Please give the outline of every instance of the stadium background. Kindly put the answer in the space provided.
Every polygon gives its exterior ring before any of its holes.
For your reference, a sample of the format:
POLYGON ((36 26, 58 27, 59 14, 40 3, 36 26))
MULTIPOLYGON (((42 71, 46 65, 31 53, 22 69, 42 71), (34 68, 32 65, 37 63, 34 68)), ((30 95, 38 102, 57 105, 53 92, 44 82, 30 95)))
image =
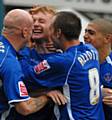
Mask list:
MULTIPOLYGON (((60 10, 61 9, 65 9, 74 11, 76 13, 82 18, 83 28, 85 27, 89 20, 99 17, 106 18, 112 20, 112 9, 111 11, 112 5, 112 0, 0 0, 0 32, 2 28, 3 19, 4 15, 10 10, 16 8, 20 8, 27 9, 33 6, 34 5, 40 4, 45 5, 51 5, 55 7, 60 10)), ((82 32, 83 34, 83 29, 82 32)))

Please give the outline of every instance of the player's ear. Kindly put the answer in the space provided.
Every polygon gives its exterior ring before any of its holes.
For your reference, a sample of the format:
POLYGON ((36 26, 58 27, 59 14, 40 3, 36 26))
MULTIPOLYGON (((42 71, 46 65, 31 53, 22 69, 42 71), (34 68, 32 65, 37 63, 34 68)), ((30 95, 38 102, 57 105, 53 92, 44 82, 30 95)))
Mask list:
POLYGON ((62 34, 62 30, 59 28, 56 33, 58 34, 56 34, 57 38, 60 38, 62 34))
POLYGON ((107 34, 105 38, 105 43, 111 43, 112 38, 112 34, 107 34))
POLYGON ((27 37, 28 33, 28 29, 26 27, 22 29, 22 37, 25 38, 27 37))

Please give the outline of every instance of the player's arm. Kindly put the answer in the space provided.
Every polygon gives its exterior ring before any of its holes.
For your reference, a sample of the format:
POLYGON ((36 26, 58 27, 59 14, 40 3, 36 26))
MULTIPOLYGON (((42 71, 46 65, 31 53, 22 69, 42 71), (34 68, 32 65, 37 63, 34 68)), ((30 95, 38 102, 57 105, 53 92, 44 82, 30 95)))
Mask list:
POLYGON ((23 115, 29 115, 30 114, 38 111, 44 107, 48 101, 48 98, 44 95, 41 96, 36 98, 30 98, 29 100, 21 102, 15 103, 15 107, 18 113, 22 114, 23 115))
POLYGON ((50 90, 43 88, 41 88, 34 91, 32 89, 29 94, 30 94, 31 97, 37 97, 43 95, 45 95, 50 99, 56 104, 61 105, 63 105, 67 103, 67 99, 62 93, 60 89, 61 88, 57 88, 50 90))
POLYGON ((19 63, 16 59, 7 59, 9 60, 5 61, 2 67, 3 71, 2 72, 2 77, 4 78, 4 82, 3 86, 4 88, 4 92, 6 96, 9 103, 9 104, 14 105, 15 105, 15 107, 17 111, 18 112, 23 115, 27 115, 35 112, 38 111, 47 103, 48 99, 45 95, 35 98, 30 97, 28 94, 25 84, 23 82, 24 77, 22 73, 21 67, 19 63), (13 65, 16 66, 16 71, 15 68, 13 66, 13 65), (5 67, 6 66, 8 67, 5 67))
POLYGON ((44 95, 42 95, 38 97, 34 98, 30 98, 29 100, 23 102, 15 103, 15 107, 18 113, 22 114, 23 115, 27 115, 38 111, 44 107, 49 100, 49 98, 51 98, 55 104, 62 105, 66 104, 67 103, 67 99, 66 98, 60 91, 56 90, 51 90, 53 91, 50 91, 44 95))

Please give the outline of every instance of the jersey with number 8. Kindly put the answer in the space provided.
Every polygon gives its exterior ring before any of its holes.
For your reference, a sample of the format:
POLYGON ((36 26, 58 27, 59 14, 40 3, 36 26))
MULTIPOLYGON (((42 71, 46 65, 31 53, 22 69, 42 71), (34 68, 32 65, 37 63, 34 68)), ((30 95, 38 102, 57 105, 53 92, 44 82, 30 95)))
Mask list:
MULTIPOLYGON (((21 64, 24 69, 23 70, 28 81, 28 79, 32 79, 39 84, 43 86, 51 88, 56 87, 63 86, 64 92, 64 93, 67 97, 68 101, 67 105, 67 109, 70 119, 71 120, 104 120, 104 116, 103 112, 100 87, 99 76, 99 67, 98 54, 96 50, 91 45, 81 44, 77 46, 73 46, 67 50, 63 53, 51 56, 41 62, 41 66, 43 66, 41 69, 40 64, 40 63, 36 65, 31 69, 31 67, 27 61, 27 59, 21 60, 21 64)), ((60 119, 63 120, 69 120, 69 119, 65 117, 66 118, 60 119)), ((60 112, 64 114, 66 113, 64 112, 60 112)))
POLYGON ((100 92, 99 94, 100 90, 99 92, 99 74, 97 69, 95 68, 92 69, 90 69, 89 72, 89 76, 90 90, 90 104, 92 105, 96 105, 94 104, 98 103, 99 97, 100 92))

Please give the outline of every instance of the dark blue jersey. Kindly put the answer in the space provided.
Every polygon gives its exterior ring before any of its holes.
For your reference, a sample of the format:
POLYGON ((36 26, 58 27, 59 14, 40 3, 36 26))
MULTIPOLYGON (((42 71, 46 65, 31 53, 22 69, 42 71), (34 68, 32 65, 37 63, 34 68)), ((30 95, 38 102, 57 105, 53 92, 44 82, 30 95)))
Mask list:
POLYGON ((27 100, 31 97, 29 97, 25 86, 23 82, 23 78, 24 78, 21 68, 20 64, 17 59, 17 55, 16 52, 12 46, 8 41, 7 39, 2 36, 0 36, 0 80, 1 78, 0 83, 0 113, 1 113, 7 110, 8 108, 8 103, 12 104, 13 103, 27 100))
POLYGON ((101 81, 104 87, 107 87, 112 89, 112 51, 109 56, 107 56, 105 61, 100 65, 100 75, 101 81))
MULTIPOLYGON (((28 61, 29 59, 29 64, 33 66, 36 64, 40 63, 42 60, 46 59, 51 56, 53 57, 54 56, 58 54, 62 54, 58 52, 59 53, 44 53, 46 54, 42 53, 43 54, 38 53, 35 49, 31 49, 27 47, 25 47, 25 48, 19 51, 19 56, 21 60, 21 57, 23 57, 27 59, 28 61)), ((39 88, 42 87, 41 84, 36 83, 38 82, 33 81, 31 77, 27 76, 29 74, 25 74, 25 83, 28 89, 30 89, 34 90, 39 88)), ((23 73, 27 72, 26 73, 28 72, 24 69, 25 67, 24 65, 23 69, 23 73)), ((49 89, 48 86, 47 89, 49 89)), ((44 87, 46 87, 45 85, 44 87)))
POLYGON ((68 49, 63 53, 55 55, 52 56, 47 58, 38 64, 34 66, 31 66, 30 63, 31 61, 27 59, 21 59, 21 64, 24 68, 24 72, 26 77, 30 78, 35 81, 40 85, 51 88, 63 86, 64 94, 67 96, 68 100, 67 109, 71 120, 104 120, 102 105, 101 99, 101 95, 99 77, 99 69, 98 54, 96 50, 90 45, 89 44, 85 44, 85 45, 81 43, 80 45, 76 46, 74 46, 68 49))
MULTIPOLYGON (((29 64, 34 66, 34 65, 39 63, 43 60, 51 56, 53 56, 57 54, 60 54, 58 53, 46 53, 48 54, 44 53, 46 54, 42 53, 43 54, 37 53, 38 52, 34 49, 31 49, 27 47, 25 47, 25 48, 19 51, 19 56, 20 60, 22 56, 23 57, 27 59, 31 59, 29 60, 29 64)), ((34 90, 32 91, 42 88, 41 84, 39 84, 35 81, 30 78, 32 77, 26 76, 29 74, 25 74, 25 81, 24 81, 29 91, 34 90)), ((25 73, 25 71, 28 72, 24 69, 25 67, 24 65, 23 69, 23 73, 25 73)), ((49 89, 48 86, 47 89, 49 89)), ((45 85, 44 87, 46 87, 45 85)))
MULTIPOLYGON (((15 110, 11 112, 14 114, 14 115, 16 119, 17 120, 32 120, 30 119, 37 120, 56 120, 56 118, 54 112, 54 102, 51 100, 49 100, 47 104, 40 110, 32 114, 25 116, 18 114, 15 110)), ((20 51, 19 52, 19 58, 23 57, 22 56, 30 59, 31 61, 30 60, 30 65, 34 65, 38 63, 49 56, 51 56, 51 55, 56 53, 42 54, 38 54, 36 50, 35 49, 31 49, 27 47, 26 47, 20 51)), ((43 87, 33 80, 25 76, 25 78, 24 82, 27 88, 30 95, 33 96, 42 96, 40 95, 44 94, 49 91, 48 87, 46 88, 47 87, 43 87)))
MULTIPOLYGON (((105 60, 100 66, 100 75, 101 81, 103 85, 105 88, 109 88, 112 89, 112 51, 109 56, 107 56, 105 60)), ((104 108, 105 116, 107 120, 111 120, 112 118, 112 108, 104 104, 103 106, 104 108)))

